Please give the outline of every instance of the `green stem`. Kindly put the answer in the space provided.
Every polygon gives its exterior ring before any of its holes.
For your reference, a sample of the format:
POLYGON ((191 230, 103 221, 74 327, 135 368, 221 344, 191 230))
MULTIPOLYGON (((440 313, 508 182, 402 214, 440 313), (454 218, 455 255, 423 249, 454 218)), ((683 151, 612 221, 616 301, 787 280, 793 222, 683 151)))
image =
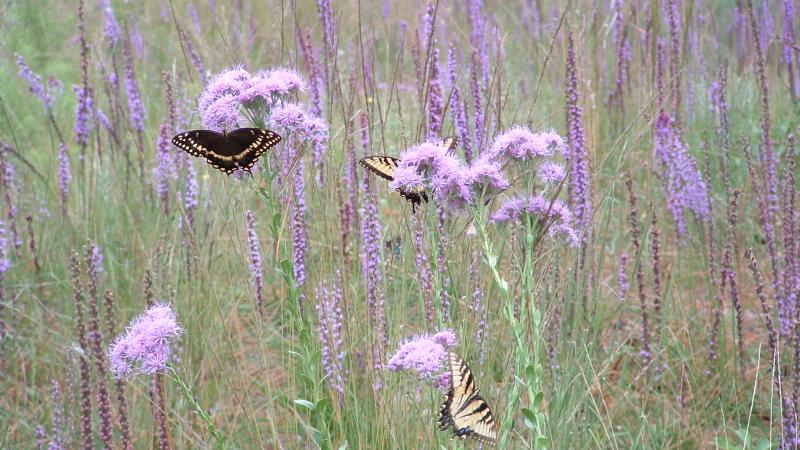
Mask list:
POLYGON ((168 371, 165 375, 172 380, 178 385, 184 396, 190 403, 197 414, 206 424, 210 433, 216 442, 214 448, 217 449, 225 449, 225 439, 221 432, 214 424, 210 416, 205 409, 201 406, 199 402, 193 395, 190 388, 184 380, 180 377, 172 366, 168 366, 168 371))

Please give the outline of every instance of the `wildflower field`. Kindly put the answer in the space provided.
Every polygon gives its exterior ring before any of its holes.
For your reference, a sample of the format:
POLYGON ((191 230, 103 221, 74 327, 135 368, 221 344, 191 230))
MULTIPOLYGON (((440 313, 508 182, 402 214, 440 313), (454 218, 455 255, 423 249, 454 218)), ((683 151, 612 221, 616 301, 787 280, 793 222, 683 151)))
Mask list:
POLYGON ((230 449, 639 448, 800 448, 800 227, 796 134, 800 127, 800 3, 796 0, 433 0, 420 2, 343 0, 44 0, 0 2, 0 448, 230 449), (479 388, 480 417, 459 417, 459 390, 479 388))

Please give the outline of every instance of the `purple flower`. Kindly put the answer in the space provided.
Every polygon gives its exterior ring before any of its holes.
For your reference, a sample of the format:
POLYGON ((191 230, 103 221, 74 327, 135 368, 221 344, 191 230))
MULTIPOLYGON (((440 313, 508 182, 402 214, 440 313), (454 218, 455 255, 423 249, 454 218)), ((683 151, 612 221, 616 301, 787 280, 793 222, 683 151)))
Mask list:
POLYGON ((76 141, 79 145, 84 146, 88 144, 88 138, 91 131, 91 125, 93 106, 93 99, 91 95, 91 91, 87 92, 81 86, 73 85, 73 91, 75 92, 77 99, 75 114, 76 117, 74 126, 76 135, 76 141))
POLYGON ((539 175, 542 180, 542 182, 548 185, 557 185, 563 181, 566 175, 564 170, 562 166, 556 163, 548 161, 542 164, 539 168, 539 175))
POLYGON ((252 210, 246 211, 246 224, 250 257, 251 284, 255 292, 258 311, 261 317, 264 318, 263 283, 263 260, 261 255, 260 246, 255 227, 255 220, 252 210))
POLYGON ((304 285, 306 278, 306 258, 308 251, 308 242, 305 193, 304 180, 304 162, 302 159, 298 162, 294 175, 295 179, 293 192, 294 196, 294 202, 292 210, 292 228, 293 250, 293 265, 295 286, 300 287, 304 285))
POLYGON ((448 81, 450 85, 451 92, 450 99, 450 110, 459 135, 467 163, 471 163, 473 159, 473 154, 471 134, 467 113, 466 98, 463 102, 461 99, 461 93, 457 84, 457 66, 455 45, 451 44, 448 50, 447 65, 448 63, 448 81))
POLYGON ((123 335, 118 336, 108 350, 112 373, 116 379, 129 378, 137 373, 150 374, 165 370, 170 354, 170 344, 185 332, 179 325, 176 316, 168 303, 153 305, 143 314, 132 321, 123 335))
POLYGON ((559 236, 565 239, 569 245, 574 247, 579 244, 579 234, 573 224, 572 212, 563 202, 557 199, 548 199, 540 193, 526 199, 515 197, 508 200, 491 216, 491 223, 505 223, 519 220, 527 215, 542 226, 547 228, 548 236, 552 238, 559 236))
MULTIPOLYGON (((145 51, 145 47, 144 40, 139 29, 136 21, 131 19, 130 26, 129 35, 133 49, 136 55, 140 59, 144 57, 145 51)), ((184 39, 184 44, 186 41, 184 39)))
POLYGON ((197 10, 193 3, 190 3, 188 7, 188 14, 192 22, 196 32, 198 35, 202 33, 202 26, 200 18, 197 10))
POLYGON ((157 160, 156 173, 156 190, 161 201, 163 210, 166 216, 169 214, 169 198, 170 180, 176 178, 177 174, 170 152, 170 147, 169 126, 167 122, 163 122, 160 128, 159 136, 157 140, 157 152, 156 156, 157 160))
POLYGON ((457 343, 457 337, 452 330, 447 329, 433 335, 423 334, 415 336, 400 345, 395 353, 389 360, 387 364, 388 370, 395 372, 402 370, 411 370, 417 373, 420 380, 433 382, 441 389, 446 389, 449 383, 449 378, 440 377, 441 373, 446 370, 446 357, 448 349, 457 343))
POLYGON ((262 99, 270 104, 274 104, 278 97, 292 94, 303 91, 306 89, 304 80, 300 74, 292 69, 280 67, 266 71, 262 71, 251 77, 243 83, 238 99, 241 103, 246 105, 259 99, 262 99))
POLYGON ((444 109, 444 96, 439 64, 440 52, 438 48, 434 48, 432 52, 429 84, 430 86, 428 94, 428 122, 429 136, 433 137, 439 135, 442 126, 444 109))
POLYGON ((295 132, 299 133, 303 138, 308 139, 312 142, 323 142, 327 140, 328 132, 328 125, 324 120, 316 117, 306 112, 302 106, 292 103, 288 103, 283 105, 275 107, 271 112, 270 117, 270 125, 277 127, 281 127, 285 129, 290 133, 295 132))
POLYGON ((565 149, 563 138, 553 131, 546 131, 538 133, 533 133, 527 127, 519 126, 515 126, 497 136, 488 150, 488 151, 480 157, 488 161, 497 159, 502 157, 523 160, 538 157, 542 158, 552 156, 555 152, 564 153, 565 149))
POLYGON ((318 302, 316 308, 319 324, 319 332, 322 345, 322 361, 326 377, 331 385, 340 395, 344 395, 345 378, 344 359, 345 353, 343 347, 342 331, 343 325, 343 313, 341 308, 342 298, 342 292, 338 282, 340 275, 337 270, 337 281, 330 290, 325 281, 317 290, 318 302))
POLYGON ((9 249, 8 240, 6 236, 5 224, 0 220, 0 281, 5 277, 5 275, 11 267, 11 262, 9 249))
POLYGON ((621 301, 625 300, 627 292, 629 288, 629 283, 627 275, 627 254, 623 252, 620 257, 618 281, 619 285, 619 297, 621 301))
POLYGON ((184 204, 188 224, 191 230, 194 226, 195 214, 199 204, 198 197, 198 186, 196 169, 193 163, 187 163, 186 182, 186 190, 184 204))
POLYGON ((570 33, 568 40, 566 74, 565 99, 567 114, 567 137, 569 148, 569 152, 566 156, 570 172, 568 192, 569 204, 575 208, 577 223, 583 230, 582 240, 588 236, 590 230, 592 210, 591 199, 591 181, 588 150, 586 148, 583 121, 583 113, 580 104, 580 98, 573 40, 570 33))
MULTIPOLYGON (((482 198, 490 197, 507 189, 510 185, 504 174, 500 165, 495 162, 489 162, 483 159, 479 158, 468 167, 462 171, 460 175, 464 183, 468 186, 472 194, 482 198)), ((463 198, 464 202, 468 199, 463 198)), ((473 202, 476 197, 473 197, 473 202)))
POLYGON ((245 70, 239 65, 214 76, 206 85, 198 100, 198 109, 204 126, 220 129, 225 125, 230 125, 237 122, 241 105, 239 98, 251 77, 250 73, 245 70))
POLYGON ((201 111, 202 122, 205 127, 215 130, 229 130, 237 127, 240 120, 240 109, 241 105, 235 96, 230 94, 225 94, 217 99, 204 110, 201 111))
POLYGON ((131 124, 134 130, 140 133, 144 131, 145 123, 145 108, 141 96, 138 83, 135 76, 133 56, 131 53, 130 43, 127 39, 124 46, 125 68, 125 87, 128 100, 128 106, 131 124))
POLYGON ((40 76, 31 70, 27 64, 23 56, 19 54, 15 54, 17 64, 19 68, 19 75, 28 82, 29 89, 33 94, 41 100, 46 111, 49 112, 52 106, 53 98, 45 89, 40 76))
POLYGON ((680 131, 676 129, 673 119, 662 112, 657 119, 654 135, 654 155, 663 190, 667 200, 668 208, 675 221, 678 236, 684 236, 686 232, 685 213, 686 208, 699 217, 704 219, 709 216, 708 205, 706 198, 706 186, 695 160, 688 152, 680 137, 680 131))
POLYGON ((102 11, 105 22, 105 35, 109 42, 110 47, 116 46, 121 36, 121 31, 115 15, 113 7, 110 0, 98 0, 98 5, 102 11))
POLYGON ((69 186, 71 179, 70 163, 67 149, 64 143, 61 142, 59 152, 59 185, 61 197, 62 209, 62 213, 66 215, 69 191, 69 186))

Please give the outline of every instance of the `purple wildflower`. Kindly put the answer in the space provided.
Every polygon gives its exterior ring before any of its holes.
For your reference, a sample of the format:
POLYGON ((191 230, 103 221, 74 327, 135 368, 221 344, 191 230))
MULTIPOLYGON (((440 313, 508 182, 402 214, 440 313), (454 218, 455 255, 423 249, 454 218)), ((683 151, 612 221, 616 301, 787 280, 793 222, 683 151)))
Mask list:
POLYGON ((188 55, 189 59, 200 77, 201 81, 205 83, 207 75, 202 57, 197 51, 183 27, 176 23, 176 27, 188 55))
POLYGON ((491 146, 480 158, 487 161, 496 160, 500 158, 507 158, 521 160, 550 157, 556 152, 565 154, 566 146, 560 135, 551 130, 535 133, 523 126, 516 126, 507 130, 495 138, 491 146))
POLYGON ((563 181, 566 175, 562 166, 554 162, 549 161, 540 165, 538 173, 543 183, 547 185, 557 185, 563 181))
POLYGON ((306 276, 306 258, 308 251, 308 242, 305 193, 304 178, 304 161, 300 160, 297 165, 294 176, 294 202, 292 212, 293 263, 295 285, 300 288, 305 284, 306 276))
POLYGON ((156 189, 165 215, 169 215, 169 204, 170 180, 176 178, 177 175, 174 163, 170 153, 170 147, 169 126, 167 122, 163 122, 161 126, 157 143, 156 189))
POLYGON ((140 133, 144 131, 145 123, 145 108, 143 104, 139 87, 135 74, 133 56, 131 53, 130 43, 127 39, 124 46, 125 68, 125 87, 128 100, 129 117, 133 129, 140 133))
POLYGON ((49 92, 45 89, 40 76, 30 69, 23 56, 19 54, 15 54, 17 66, 19 67, 19 74, 28 84, 30 92, 32 93, 41 100, 46 112, 50 112, 53 103, 53 99, 49 92))
POLYGON ((316 307, 319 323, 319 332, 322 345, 322 361, 326 377, 331 386, 342 396, 344 395, 345 378, 343 341, 342 337, 343 315, 341 307, 342 301, 342 293, 338 281, 339 274, 337 270, 337 281, 330 290, 325 281, 317 290, 318 303, 316 307))
POLYGON ((415 246, 415 253, 416 275, 422 297, 427 319, 429 323, 434 323, 435 317, 435 312, 433 302, 434 287, 433 284, 433 277, 427 253, 424 246, 423 238, 423 224, 419 217, 415 214, 413 217, 413 227, 415 235, 414 248, 415 246))
POLYGON ((207 108, 201 112, 202 122, 205 127, 215 130, 226 130, 236 128, 240 120, 240 104, 234 95, 227 94, 218 98, 207 108))
MULTIPOLYGON (((246 84, 251 77, 250 73, 245 70, 241 66, 237 66, 217 74, 208 82, 198 100, 198 109, 205 127, 210 122, 205 118, 210 108, 218 109, 223 107, 223 104, 227 104, 223 109, 232 109, 236 111, 238 116, 238 110, 240 106, 238 99, 242 92, 246 84)), ((214 116, 219 116, 219 113, 215 113, 214 116)))
POLYGON ((433 137, 439 135, 442 127, 444 108, 444 100, 443 87, 441 78, 439 65, 440 53, 438 48, 433 48, 430 64, 429 88, 428 97, 428 122, 429 136, 433 137))
POLYGON ((66 145, 62 142, 60 145, 59 154, 59 185, 61 197, 62 211, 62 215, 66 215, 67 211, 69 190, 69 185, 72 179, 71 175, 69 158, 66 145))
POLYGON ((266 71, 262 71, 243 82, 238 99, 245 106, 260 99, 271 105, 275 103, 279 97, 285 97, 295 93, 301 92, 306 89, 305 82, 300 74, 292 69, 280 67, 266 71))
POLYGON ((190 3, 188 7, 188 14, 197 34, 202 34, 202 26, 200 18, 197 10, 193 3, 190 3))
POLYGON ((575 209, 577 225, 582 229, 581 239, 585 240, 589 234, 592 214, 589 157, 585 144, 582 109, 580 103, 573 39, 570 34, 568 41, 566 72, 566 86, 565 91, 567 115, 567 138, 569 151, 567 157, 567 161, 570 173, 570 180, 568 192, 569 196, 569 204, 575 209))
POLYGON ((98 5, 102 11, 105 23, 105 35, 110 47, 115 47, 119 41, 121 36, 121 32, 120 27, 115 16, 114 10, 110 0, 98 0, 98 5))
POLYGON ((560 236, 566 239, 569 245, 576 247, 580 242, 579 233, 573 225, 572 212, 564 203, 557 199, 549 200, 541 194, 537 194, 527 199, 516 197, 507 200, 491 217, 491 223, 505 223, 519 220, 525 215, 529 216, 547 229, 548 236, 552 238, 560 236))
POLYGON ((473 155, 472 142, 467 113, 466 100, 461 101, 461 93, 457 83, 457 66, 455 45, 451 44, 448 50, 447 65, 448 63, 448 81, 451 92, 450 97, 450 110, 459 135, 464 152, 466 162, 471 163, 473 159, 473 155))
POLYGON ((686 230, 684 211, 687 208, 699 217, 705 219, 709 214, 706 198, 706 186, 695 160, 688 152, 684 145, 672 119, 663 112, 657 118, 654 136, 654 152, 669 210, 675 221, 678 235, 684 237, 686 230))
POLYGON ((411 370, 417 373, 420 380, 434 382, 442 391, 449 386, 449 378, 443 379, 439 375, 447 369, 445 360, 448 349, 454 346, 457 342, 457 338, 454 332, 448 329, 439 332, 433 335, 423 334, 415 336, 400 345, 395 353, 389 360, 387 364, 388 370, 395 372, 402 370, 411 370))
POLYGON ((57 380, 51 380, 51 394, 50 398, 51 402, 51 440, 48 447, 48 450, 63 449, 62 442, 62 437, 64 433, 64 406, 62 397, 61 386, 57 380))
POLYGON ((254 213, 249 209, 246 213, 246 225, 248 240, 250 251, 250 268, 252 280, 251 284, 255 292, 258 311, 260 316, 264 318, 263 271, 263 261, 258 238, 256 233, 254 213))
POLYGON ((186 179, 186 190, 184 202, 184 206, 186 213, 187 220, 190 230, 193 229, 195 220, 195 214, 199 204, 198 197, 198 186, 196 169, 193 163, 190 162, 187 166, 186 179))
POLYGON ((483 143, 484 121, 484 117, 483 108, 480 85, 478 77, 478 67, 477 54, 473 47, 470 62, 470 84, 473 102, 474 127, 475 135, 474 143, 476 151, 481 148, 483 143))
POLYGON ((137 373, 150 374, 164 370, 170 357, 170 344, 181 336, 184 332, 177 322, 177 317, 169 304, 156 304, 131 322, 123 335, 118 336, 108 350, 112 372, 116 379, 129 378, 137 373), (133 367, 138 364, 138 368, 133 367))
POLYGON ((91 124, 93 107, 93 98, 90 91, 88 92, 80 86, 73 85, 73 91, 76 95, 77 99, 77 103, 75 113, 76 118, 75 123, 76 142, 82 146, 87 145, 92 126, 91 124))
POLYGON ((800 89, 798 85, 800 74, 795 74, 795 61, 794 54, 797 49, 795 46, 795 37, 794 33, 795 15, 793 0, 784 0, 784 20, 782 42, 783 57, 786 64, 787 71, 789 76, 789 87, 792 98, 796 100, 800 89))
POLYGON ((6 274, 11 267, 11 261, 9 252, 8 241, 6 237, 6 232, 4 223, 0 219, 0 343, 4 342, 6 325, 4 321, 5 297, 5 278, 6 274))
POLYGON ((628 260, 627 253, 623 252, 620 257, 619 266, 618 285, 619 283, 619 297, 621 301, 625 300, 627 292, 629 288, 629 283, 627 275, 627 262, 628 260))
MULTIPOLYGON (((145 45, 144 40, 136 21, 131 19, 130 23, 129 36, 134 52, 138 58, 143 59, 145 55, 145 45)), ((186 42, 184 39, 184 43, 186 42)))

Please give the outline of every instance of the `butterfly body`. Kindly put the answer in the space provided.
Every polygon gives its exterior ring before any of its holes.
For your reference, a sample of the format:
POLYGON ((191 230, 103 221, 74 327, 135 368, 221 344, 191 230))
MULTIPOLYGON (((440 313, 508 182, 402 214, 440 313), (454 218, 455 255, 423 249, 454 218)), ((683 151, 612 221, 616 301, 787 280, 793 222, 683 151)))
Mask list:
POLYGON ((205 158, 207 162, 215 168, 229 175, 239 169, 249 171, 261 155, 280 142, 281 138, 278 134, 266 129, 256 128, 240 128, 230 132, 224 131, 220 133, 209 130, 191 130, 178 134, 172 139, 172 143, 177 147, 193 156, 205 158))
POLYGON ((455 436, 463 439, 469 437, 485 444, 493 445, 496 441, 497 433, 494 417, 488 404, 479 394, 479 390, 475 386, 474 378, 467 364, 460 356, 451 352, 448 356, 448 363, 451 377, 450 388, 444 399, 440 410, 438 423, 441 430, 452 429, 455 436))
MULTIPOLYGON (((401 160, 397 158, 385 155, 370 155, 362 158, 359 162, 361 166, 378 176, 389 181, 393 181, 395 172, 401 160)), ((427 203, 429 201, 427 193, 423 186, 409 188, 400 188, 396 189, 401 196, 412 204, 412 211, 416 212, 416 208, 423 201, 427 203)), ((458 143, 458 137, 451 136, 444 139, 443 144, 450 152, 454 150, 458 143)))

